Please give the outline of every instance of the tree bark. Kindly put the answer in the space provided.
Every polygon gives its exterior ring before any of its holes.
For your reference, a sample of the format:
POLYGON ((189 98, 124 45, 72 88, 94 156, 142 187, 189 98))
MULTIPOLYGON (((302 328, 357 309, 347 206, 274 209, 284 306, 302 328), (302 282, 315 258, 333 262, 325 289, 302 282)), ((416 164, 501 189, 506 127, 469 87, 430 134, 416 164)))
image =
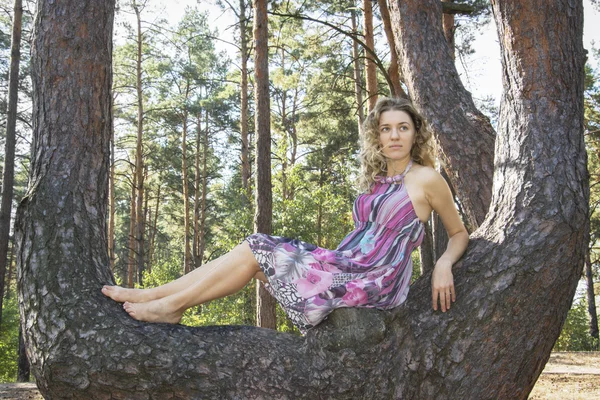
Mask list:
POLYGON ((19 344, 17 366, 17 382, 29 382, 30 378, 30 366, 27 357, 26 352, 26 348, 23 337, 22 329, 23 328, 19 327, 19 344))
POLYGON ((404 78, 411 98, 422 111, 433 129, 441 148, 439 156, 443 160, 451 182, 457 193, 466 213, 466 225, 470 232, 475 230, 484 220, 491 200, 495 133, 488 119, 474 105, 471 95, 464 87, 461 82, 442 30, 442 3, 435 0, 422 1, 408 0, 403 2, 391 1, 392 16, 397 48, 404 78))
POLYGON ((429 221, 425 227, 425 235, 420 247, 420 253, 421 275, 432 273, 435 262, 434 247, 434 243, 431 225, 433 225, 429 221))
POLYGON ((15 0, 14 7, 13 23, 11 45, 11 58, 9 78, 8 108, 6 126, 6 137, 5 142, 4 165, 2 173, 2 185, 0 189, 2 193, 0 204, 0 325, 2 320, 2 311, 9 244, 12 204, 14 184, 14 169, 16 138, 16 125, 18 98, 19 76, 20 50, 22 19, 23 8, 22 5, 22 0, 15 0))
MULTIPOLYGON (((583 69, 585 57, 582 42, 583 7, 581 1, 518 0, 492 3, 501 43, 506 91, 502 103, 496 152, 495 182, 489 215, 473 235, 466 256, 454 267, 457 301, 447 313, 431 310, 430 273, 415 281, 405 304, 391 310, 341 308, 304 337, 244 326, 189 328, 177 325, 141 323, 128 317, 120 305, 101 295, 100 286, 113 281, 109 273, 106 240, 106 207, 110 136, 110 86, 112 1, 69 0, 39 3, 33 47, 34 135, 29 191, 17 210, 17 257, 22 324, 32 368, 42 395, 48 398, 207 398, 466 399, 526 399, 550 354, 567 313, 582 269, 588 242, 588 181, 583 133, 583 69)), ((423 0, 413 14, 403 14, 403 18, 421 19, 433 4, 423 0)), ((464 128, 456 140, 466 146, 470 130, 464 128)), ((434 116, 435 104, 426 104, 428 113, 434 116)), ((412 1, 397 1, 396 7, 412 1)))
MULTIPOLYGON (((377 68, 370 54, 366 54, 365 59, 366 89, 368 101, 368 111, 370 112, 374 107, 378 99, 377 68)), ((363 0, 363 18, 365 42, 367 48, 374 52, 375 50, 373 26, 373 13, 371 0, 363 0)))
POLYGON ((115 200, 115 161, 114 154, 115 150, 114 141, 114 130, 110 129, 112 133, 110 141, 111 142, 110 163, 109 188, 109 211, 108 234, 108 249, 110 270, 114 272, 115 256, 115 207, 116 209, 115 200))
POLYGON ((127 285, 129 288, 133 288, 134 284, 136 260, 136 243, 135 239, 136 227, 136 188, 137 174, 133 170, 130 204, 130 221, 128 243, 128 257, 127 280, 127 285))
POLYGON ((242 166, 241 164, 242 187, 246 192, 249 200, 251 198, 250 175, 251 175, 249 151, 249 143, 248 120, 249 109, 248 100, 248 67, 247 67, 249 55, 248 48, 246 5, 246 0, 239 0, 240 9, 239 14, 240 36, 241 75, 240 98, 240 130, 242 146, 241 157, 242 166))
MULTIPOLYGON (((445 38, 451 53, 452 59, 455 60, 455 23, 454 14, 444 13, 443 16, 443 29, 445 38)), ((453 4, 455 0, 442 0, 443 3, 448 4, 453 4)))
MULTIPOLYGON (((184 209, 184 264, 183 273, 186 274, 191 271, 192 257, 190 243, 190 215, 188 177, 187 154, 187 127, 188 111, 185 109, 182 116, 182 185, 184 209)), ((186 85, 185 100, 186 105, 183 107, 187 107, 187 103, 189 91, 189 80, 186 85)))
MULTIPOLYGON (((357 105, 358 127, 359 133, 362 133, 365 116, 363 101, 363 83, 361 70, 360 55, 358 43, 356 40, 352 40, 353 67, 355 86, 355 94, 357 105)), ((357 19, 355 8, 351 12, 351 17, 353 33, 354 35, 358 35, 357 19)))
MULTIPOLYGON (((139 275, 144 265, 144 227, 143 218, 144 178, 143 141, 144 111, 143 91, 142 82, 142 67, 143 39, 141 25, 141 13, 140 6, 133 0, 133 8, 136 14, 137 28, 137 41, 136 78, 137 102, 138 113, 137 124, 136 159, 135 169, 136 171, 136 187, 137 191, 136 208, 135 236, 136 267, 139 275)), ((143 282, 139 281, 140 285, 143 282)))
POLYGON ((155 246, 155 242, 157 231, 157 224, 160 204, 161 202, 161 191, 162 185, 159 183, 157 191, 157 195, 153 221, 151 226, 151 230, 148 251, 148 255, 147 259, 148 259, 147 269, 148 273, 152 273, 152 266, 154 259, 155 246))
POLYGON ((388 69, 389 76, 392 82, 392 86, 390 88, 391 96, 396 97, 408 98, 408 96, 401 86, 401 80, 398 57, 395 44, 395 39, 393 34, 387 0, 378 0, 380 12, 383 23, 386 36, 390 50, 390 65, 388 69))
MULTIPOLYGON (((201 121, 201 109, 198 113, 197 120, 195 158, 194 196, 194 235, 193 240, 192 253, 194 268, 199 268, 202 264, 202 259, 200 255, 200 229, 199 227, 200 211, 200 144, 202 136, 201 121)), ((205 181, 203 179, 203 187, 205 181)), ((203 196, 205 191, 203 188, 203 196)))
POLYGON ((598 340, 599 336, 598 317, 597 317, 595 297, 593 277, 592 270, 592 266, 590 256, 591 249, 587 249, 585 267, 585 272, 587 287, 588 315, 590 315, 589 332, 592 337, 598 340))
POLYGON ((200 203, 200 217, 199 230, 198 253, 199 262, 202 263, 203 258, 206 245, 205 237, 206 225, 207 192, 208 174, 208 167, 209 131, 209 119, 208 108, 205 111, 205 128, 203 138, 203 154, 202 177, 202 195, 200 203))
MULTIPOLYGON (((254 226, 256 232, 270 234, 272 230, 272 198, 271 175, 271 144, 270 121, 270 104, 268 58, 268 33, 267 4, 266 0, 253 0, 254 14, 255 67, 255 102, 256 106, 255 117, 256 141, 256 206, 254 226)), ((275 300, 267 291, 262 283, 257 280, 257 326, 274 329, 276 325, 275 300)))

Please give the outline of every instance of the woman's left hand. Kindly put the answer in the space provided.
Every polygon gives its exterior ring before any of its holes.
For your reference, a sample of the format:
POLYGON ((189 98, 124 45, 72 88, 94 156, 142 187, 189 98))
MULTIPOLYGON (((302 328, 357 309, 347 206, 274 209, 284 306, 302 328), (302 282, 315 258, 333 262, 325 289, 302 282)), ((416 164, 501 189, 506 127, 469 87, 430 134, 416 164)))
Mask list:
POLYGON ((444 312, 450 308, 451 302, 456 301, 452 270, 452 263, 440 257, 435 266, 432 275, 432 295, 433 309, 437 311, 438 307, 438 297, 442 312, 444 312))

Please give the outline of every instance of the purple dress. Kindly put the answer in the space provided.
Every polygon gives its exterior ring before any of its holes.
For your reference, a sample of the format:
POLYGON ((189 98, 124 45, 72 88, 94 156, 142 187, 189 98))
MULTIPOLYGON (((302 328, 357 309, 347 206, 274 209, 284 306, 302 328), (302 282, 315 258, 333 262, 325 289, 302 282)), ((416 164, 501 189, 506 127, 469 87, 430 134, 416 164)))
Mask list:
POLYGON ((304 333, 319 323, 337 307, 365 307, 381 309, 391 309, 403 303, 407 297, 412 271, 411 252, 423 242, 424 224, 418 219, 402 179, 412 165, 412 160, 403 174, 392 177, 379 177, 372 187, 371 193, 360 194, 354 204, 353 213, 356 228, 346 236, 336 250, 328 250, 299 240, 262 234, 254 234, 245 238, 268 281, 265 287, 275 298, 295 325, 304 333))

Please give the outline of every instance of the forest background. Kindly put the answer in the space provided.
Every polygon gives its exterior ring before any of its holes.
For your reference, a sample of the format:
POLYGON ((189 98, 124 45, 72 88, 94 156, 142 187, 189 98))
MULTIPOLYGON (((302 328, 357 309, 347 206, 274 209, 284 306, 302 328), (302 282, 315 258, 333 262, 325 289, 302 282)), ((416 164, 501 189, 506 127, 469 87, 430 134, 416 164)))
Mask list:
MULTIPOLYGON (((124 286, 150 287, 162 284, 227 252, 253 231, 253 157, 254 151, 251 5, 235 1, 205 2, 173 2, 120 0, 114 31, 114 131, 110 205, 114 207, 108 233, 112 268, 117 281, 124 286), (242 53, 248 56, 248 114, 243 118, 241 105, 242 53), (239 15, 246 15, 245 23, 248 49, 241 49, 239 15)), ((363 68, 364 50, 356 50, 348 33, 363 31, 361 5, 348 1, 270 2, 270 13, 302 14, 314 20, 269 14, 269 60, 271 111, 273 198, 273 234, 294 237, 333 249, 353 227, 351 209, 357 190, 359 121, 366 108, 367 94, 363 68), (364 97, 361 103, 357 98, 357 86, 364 97)), ((473 92, 475 102, 496 126, 501 80, 499 67, 485 66, 485 71, 497 71, 496 76, 484 74, 476 43, 494 24, 487 1, 465 1, 477 9, 472 15, 454 16, 456 61, 465 86, 473 92), (487 92, 481 82, 491 83, 487 92)), ((600 171, 600 52, 586 32, 585 46, 588 51, 585 98, 586 138, 590 176, 590 261, 596 294, 600 288, 599 218, 598 214, 600 171)), ((24 1, 13 211, 26 190, 32 129, 29 51, 34 2, 24 1)), ((11 233, 0 329, 0 383, 16 380, 19 317, 16 296, 15 267, 11 233)), ((253 282, 240 293, 187 311, 182 322, 189 325, 256 324, 256 296, 253 282)), ((583 279, 555 350, 598 350, 598 338, 591 335, 586 283, 583 279)), ((0 143, 4 149, 13 1, 0 0, 0 143)), ((374 1, 374 51, 386 66, 390 64, 389 49, 379 12, 374 1)), ((587 26, 600 10, 597 1, 585 3, 587 26)), ((276 328, 283 331, 295 331, 280 309, 276 328)), ((389 95, 390 90, 383 75, 378 73, 378 95, 389 95)), ((420 257, 414 253, 415 277, 420 274, 420 257)), ((5 165, 2 151, 0 165, 5 165)))

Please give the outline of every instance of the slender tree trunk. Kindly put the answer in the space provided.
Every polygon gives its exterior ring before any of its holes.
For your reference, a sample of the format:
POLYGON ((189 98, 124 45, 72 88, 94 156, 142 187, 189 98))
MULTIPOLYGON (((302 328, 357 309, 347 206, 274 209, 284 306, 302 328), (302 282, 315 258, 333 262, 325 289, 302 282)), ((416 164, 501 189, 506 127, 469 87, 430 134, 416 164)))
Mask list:
MULTIPOLYGON (((144 253, 145 251, 145 239, 146 225, 148 214, 148 201, 149 197, 147 194, 143 196, 144 202, 142 217, 137 219, 141 222, 141 229, 143 233, 140 247, 144 253)), ((138 282, 140 286, 144 286, 143 278, 143 274, 146 264, 146 258, 148 257, 143 257, 140 261, 138 258, 138 282)), ((146 181, 148 177, 148 167, 146 164, 144 167, 144 181, 146 181)))
POLYGON ((590 316, 589 331, 591 336, 597 340, 599 339, 599 334, 598 319, 596 309, 594 286, 592 270, 592 266, 590 256, 591 249, 589 249, 586 255, 585 270, 586 280, 587 286, 587 290, 588 312, 590 316))
POLYGON ((130 288, 134 287, 135 270, 136 260, 136 243, 135 239, 136 225, 136 184, 137 176, 134 170, 133 175, 131 192, 130 207, 130 216, 129 239, 128 261, 127 282, 127 286, 130 288))
MULTIPOLYGON (((359 133, 362 133, 363 129, 363 125, 365 117, 363 101, 363 83, 361 69, 359 46, 356 40, 352 40, 353 60, 353 67, 355 86, 355 95, 357 104, 358 126, 359 133)), ((352 9, 351 12, 352 29, 354 35, 358 35, 357 19, 356 14, 356 10, 352 9)))
MULTIPOLYGON (((271 151, 270 112, 268 57, 268 33, 267 4, 266 0, 253 0, 254 14, 255 68, 255 102, 256 106, 255 117, 256 141, 256 195, 255 232, 271 234, 272 228, 271 151)), ((275 300, 264 287, 263 283, 257 280, 257 326, 275 329, 276 325, 275 300)))
POLYGON ((239 14, 240 36, 241 73, 241 84, 240 89, 241 93, 240 118, 240 129, 242 146, 241 157, 242 165, 241 167, 242 187, 246 190, 249 200, 251 196, 250 177, 251 173, 249 151, 248 113, 249 108, 248 103, 248 66, 247 68, 249 54, 248 49, 246 5, 246 0, 239 0, 240 10, 239 14))
MULTIPOLYGON (((194 268, 198 268, 202 263, 199 253, 200 243, 199 231, 200 195, 200 144, 202 136, 201 121, 201 111, 199 111, 197 118, 196 140, 195 159, 194 199, 194 224, 193 253, 194 268)), ((205 191, 203 188, 203 196, 205 191)), ((203 178, 203 185, 205 181, 203 178)))
POLYGON ((115 257, 115 244, 114 240, 115 230, 115 182, 115 161, 114 154, 115 150, 114 141, 114 130, 112 130, 111 141, 111 158, 109 182, 109 212, 108 235, 108 249, 111 271, 114 271, 115 257))
POLYGON ((136 264, 138 272, 143 270, 144 262, 144 232, 143 215, 144 181, 143 139, 144 115, 144 107, 142 81, 142 65, 143 43, 141 24, 141 12, 139 7, 134 0, 133 7, 136 15, 137 25, 137 48, 136 71, 137 107, 138 108, 137 129, 136 156, 136 183, 137 189, 136 212, 135 230, 136 254, 136 264))
MULTIPOLYGON (((190 234, 190 216, 188 176, 187 169, 188 171, 187 162, 187 123, 188 111, 184 110, 182 124, 183 125, 182 132, 182 184, 183 192, 184 214, 184 244, 185 248, 184 255, 184 269, 183 273, 186 274, 191 270, 192 259, 191 261, 190 234)), ((189 89, 189 81, 186 90, 186 100, 187 100, 189 89)))
POLYGON ((199 244, 198 257, 201 263, 203 259, 206 244, 205 239, 205 231, 206 211, 208 172, 208 165, 207 161, 209 152, 209 119, 208 108, 205 111, 205 126, 203 148, 202 192, 201 203, 200 202, 201 209, 200 213, 199 234, 199 244))
MULTIPOLYGON (((378 97, 377 72, 377 68, 372 58, 372 55, 367 53, 365 59, 366 83, 366 88, 368 100, 368 111, 371 111, 374 107, 377 101, 378 97)), ((371 51, 375 51, 373 24, 373 19, 372 0, 363 0, 363 8, 365 44, 371 51)))
POLYGON ((26 353, 26 347, 24 341, 22 329, 23 328, 19 327, 19 341, 18 355, 17 366, 17 382, 22 383, 29 382, 30 378, 30 367, 28 359, 26 353))
POLYGON ((149 275, 152 271, 152 265, 154 261, 155 246, 155 242, 157 233, 157 224, 160 204, 161 202, 161 192, 162 186, 159 182, 157 193, 156 202, 154 215, 153 222, 151 226, 150 242, 148 250, 148 266, 147 268, 149 275))
POLYGON ((7 278, 5 284, 4 298, 9 299, 12 294, 10 288, 11 290, 11 283, 13 278, 15 267, 13 260, 14 258, 15 248, 14 239, 12 244, 9 248, 9 256, 7 266, 7 278))
POLYGON ((395 40, 393 33, 387 0, 378 0, 379 8, 383 23, 386 36, 390 50, 390 65, 388 69, 388 73, 393 85, 390 88, 391 95, 397 97, 408 98, 408 96, 403 89, 401 85, 401 80, 398 57, 396 49, 395 40))
POLYGON ((20 52, 22 17, 23 10, 22 5, 22 0, 15 0, 14 5, 13 27, 12 31, 11 48, 11 58, 9 78, 8 110, 7 114, 4 165, 2 173, 2 196, 0 202, 0 325, 2 320, 2 311, 7 263, 11 222, 11 216, 14 180, 14 168, 16 137, 16 124, 18 97, 20 52))

